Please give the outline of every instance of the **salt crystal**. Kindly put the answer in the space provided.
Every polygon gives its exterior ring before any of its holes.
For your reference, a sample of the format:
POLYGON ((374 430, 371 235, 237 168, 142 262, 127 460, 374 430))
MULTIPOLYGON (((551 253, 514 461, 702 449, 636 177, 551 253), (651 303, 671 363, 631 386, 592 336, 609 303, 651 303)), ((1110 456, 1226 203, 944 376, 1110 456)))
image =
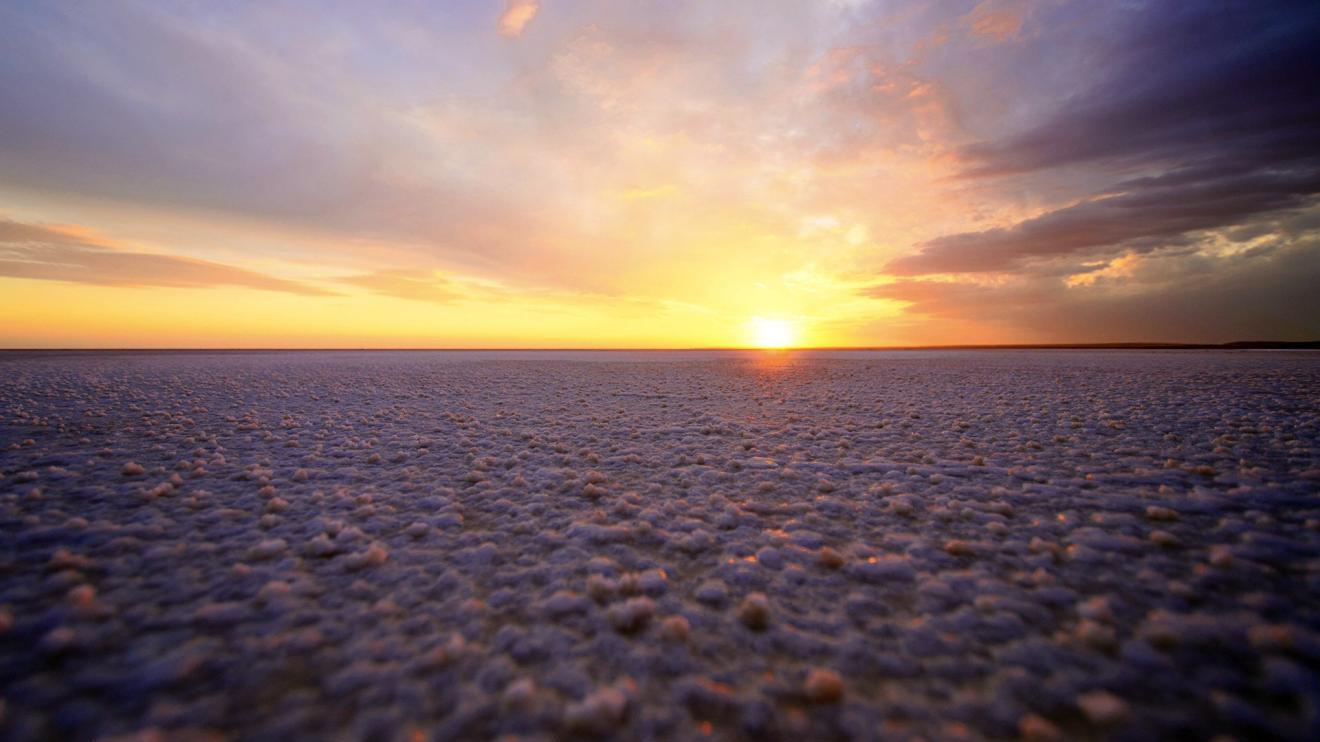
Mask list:
POLYGON ((841 676, 835 671, 824 668, 813 668, 809 672, 804 682, 803 689, 804 695, 810 702, 820 704, 831 704, 839 702, 842 698, 844 693, 844 685, 841 676))
POLYGON ((747 627, 755 631, 762 631, 768 626, 770 611, 768 598, 762 593, 750 593, 741 603, 738 610, 738 619, 747 627))

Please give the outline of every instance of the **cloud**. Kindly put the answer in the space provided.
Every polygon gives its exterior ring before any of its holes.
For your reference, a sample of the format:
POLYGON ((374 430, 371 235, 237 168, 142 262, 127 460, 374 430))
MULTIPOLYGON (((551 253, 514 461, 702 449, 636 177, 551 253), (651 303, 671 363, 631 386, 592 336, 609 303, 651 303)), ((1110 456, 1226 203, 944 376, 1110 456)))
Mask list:
MULTIPOLYGON (((502 10, 529 12, 533 5, 389 4, 369 11, 349 2, 312 15, 285 6, 232 6, 201 19, 189 6, 108 3, 76 13, 0 4, 0 189, 119 204, 160 215, 242 222, 253 227, 329 237, 306 259, 360 266, 359 244, 390 246, 371 255, 380 268, 428 265, 512 283, 620 293, 652 287, 622 284, 630 276, 653 275, 636 261, 664 262, 678 247, 713 240, 719 224, 755 225, 758 229, 797 222, 784 192, 791 187, 805 199, 817 190, 785 183, 794 171, 806 174, 820 149, 838 150, 837 162, 867 168, 865 160, 851 155, 833 113, 802 92, 801 76, 830 35, 843 35, 871 9, 792 3, 773 12, 735 2, 686 6, 564 3, 534 22, 556 21, 510 45, 480 28, 502 10), (663 198, 629 199, 610 196, 651 183, 674 186, 663 198)), ((916 138, 887 132, 905 127, 908 115, 882 116, 878 108, 917 92, 904 87, 878 97, 871 137, 905 142, 916 138)))
POLYGON ((1320 58, 1314 52, 1314 39, 1320 36, 1320 5, 1296 2, 1269 3, 1233 2, 1211 7, 1184 3, 1154 4, 1136 18, 1115 55, 1115 72, 1021 133, 963 148, 964 178, 1016 176, 1049 184, 1054 170, 1071 167, 1108 179, 1075 203, 1005 227, 946 235, 922 242, 915 253, 889 262, 885 270, 898 275, 1011 271, 1036 261, 1076 254, 1090 258, 1131 249, 1153 250, 1160 242, 1199 231, 1243 224, 1264 214, 1307 207, 1320 192, 1320 80, 1320 58))
MULTIPOLYGON (((360 290, 438 304, 485 296, 480 280, 517 292, 556 291, 631 300, 686 302, 733 316, 753 301, 794 306, 807 291, 792 286, 747 298, 745 286, 773 286, 809 265, 845 293, 889 267, 898 276, 957 275, 972 313, 982 295, 1050 303, 1066 280, 1108 293, 1139 281, 1142 265, 1192 266, 1204 233, 1234 229, 1243 239, 1265 240, 1316 199, 1320 132, 1312 39, 1320 35, 1315 2, 1223 3, 966 0, 942 3, 772 3, 749 0, 649 3, 560 2, 542 16, 537 2, 326 4, 315 14, 296 4, 226 5, 219 9, 108 0, 71 12, 52 4, 0 3, 0 189, 22 213, 57 213, 88 225, 103 217, 169 244, 191 244, 189 228, 279 250, 283 258, 311 262, 360 290)), ((38 257, 5 249, 6 270, 88 272, 91 260, 112 280, 143 280, 138 250, 67 233, 36 238, 38 257)), ((873 312, 875 305, 849 295, 836 314, 873 312)), ((280 281, 250 272, 231 281, 280 281)), ((185 266, 160 271, 181 281, 185 266)))
POLYGON ((180 288, 204 288, 227 285, 313 296, 325 296, 333 293, 303 283, 276 278, 244 269, 203 260, 160 254, 137 252, 110 247, 108 242, 85 234, 79 229, 30 224, 0 219, 0 276, 112 286, 150 286, 180 288))
POLYGON ((984 0, 962 18, 971 34, 997 42, 1007 41, 1017 36, 1025 23, 1029 7, 1026 3, 1016 0, 984 0))
POLYGON ((497 27, 500 34, 507 37, 517 37, 521 35, 527 25, 535 16, 539 9, 539 0, 508 0, 504 11, 498 21, 497 27))
POLYGON ((966 277, 954 280, 904 279, 863 288, 863 295, 908 303, 904 312, 930 321, 923 331, 938 337, 943 326, 971 321, 979 327, 970 331, 1005 342, 1224 341, 1238 339, 1312 340, 1320 336, 1320 271, 1320 236, 1313 234, 1296 239, 1278 239, 1253 248, 1223 255, 1199 251, 1179 251, 1141 255, 1129 253, 1099 265, 1086 281, 1067 281, 1051 275, 1008 275, 982 281, 966 277))
POLYGON ((1034 261, 1076 254, 1091 256, 1133 248, 1143 251, 1156 249, 1172 238, 1192 232, 1239 224, 1258 214, 1303 207, 1314 201, 1310 195, 1320 191, 1320 171, 1284 171, 1195 178, 1184 184, 1178 173, 1162 178, 1129 182, 1118 195, 1103 196, 1017 223, 1011 227, 944 236, 923 243, 917 253, 892 260, 884 269, 894 275, 989 272, 1019 269, 1034 261))
POLYGON ((955 102, 942 81, 924 73, 912 59, 899 61, 888 46, 868 43, 830 49, 823 53, 805 69, 805 80, 815 108, 827 116, 813 138, 813 148, 826 160, 855 161, 868 150, 894 152, 902 148, 926 144, 938 145, 958 131, 958 115, 955 102))
POLYGON ((0 218, 0 245, 21 245, 30 243, 54 245, 93 246, 108 247, 109 243, 88 230, 80 227, 67 225, 53 226, 26 223, 0 218))
POLYGON ((465 296, 464 292, 460 291, 455 282, 434 271, 426 270, 388 270, 341 278, 337 281, 367 289, 377 294, 398 298, 439 303, 450 303, 465 296))
POLYGON ((1314 94, 1320 79, 1320 60, 1314 52, 1314 41, 1320 30, 1320 6, 1306 0, 1261 3, 1253 0, 1237 0, 1213 5, 1171 2, 1153 3, 1133 16, 1109 48, 1096 49, 1092 55, 1105 58, 1113 71, 1082 94, 1069 97, 1051 114, 1017 134, 968 146, 964 151, 969 176, 1016 174, 1077 164, 1168 165, 1225 157, 1246 165, 1314 158, 1320 147, 1320 102, 1314 94))

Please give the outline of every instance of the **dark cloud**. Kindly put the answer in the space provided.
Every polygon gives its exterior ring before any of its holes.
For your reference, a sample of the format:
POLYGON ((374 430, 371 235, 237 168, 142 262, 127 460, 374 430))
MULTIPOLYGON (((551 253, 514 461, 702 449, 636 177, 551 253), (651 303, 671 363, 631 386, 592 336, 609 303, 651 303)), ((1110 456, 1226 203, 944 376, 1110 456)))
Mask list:
POLYGON ((1098 276, 1091 284, 1070 286, 1052 276, 1020 275, 996 281, 905 279, 864 289, 867 296, 906 302, 906 313, 931 319, 926 331, 935 331, 941 323, 974 321, 1000 339, 1025 342, 1224 341, 1243 339, 1313 340, 1320 332, 1320 242, 1313 236, 1297 240, 1282 239, 1230 255, 1212 255, 1202 252, 1164 253, 1128 256, 1128 272, 1112 278, 1098 276))
POLYGON ((1088 92, 1064 103, 1053 116, 1004 141, 976 144, 966 149, 972 175, 1019 173, 1066 165, 1116 160, 1148 165, 1229 159, 1251 168, 1264 162, 1313 160, 1320 149, 1320 98, 1314 94, 1320 81, 1320 56, 1315 53, 1316 38, 1320 37, 1320 5, 1310 1, 1244 0, 1210 3, 1165 2, 1151 2, 1108 47, 1096 50, 1096 64, 1115 66, 1113 74, 1088 92))
POLYGON ((1182 183, 1176 172, 1167 179, 1155 178, 1124 188, 1119 195, 1104 196, 1018 223, 1012 227, 944 236, 924 243, 920 252, 891 261, 886 271, 898 275, 1008 271, 1025 262, 1067 255, 1112 251, 1120 247, 1146 252, 1169 244, 1182 234, 1241 223, 1259 213, 1301 208, 1311 202, 1310 194, 1320 191, 1320 171, 1296 172, 1262 172, 1182 183))
POLYGON ((128 251, 111 247, 103 241, 84 236, 75 231, 0 219, 0 276, 114 286, 152 286, 182 288, 202 288, 228 285, 314 296, 333 295, 329 292, 301 283, 272 277, 251 271, 208 261, 167 255, 128 251))
POLYGON ((1015 135, 970 146, 963 151, 967 177, 1040 175, 1060 167, 1081 167, 1112 180, 1078 203, 1005 228, 948 235, 923 243, 915 254, 892 261, 886 269, 901 275, 1015 270, 1032 261, 1072 254, 1095 255, 1148 247, 1186 233, 1244 224, 1263 214, 1308 206, 1320 190, 1320 59, 1314 44, 1320 36, 1320 5, 1313 2, 1231 2, 1210 4, 1165 2, 1152 4, 1135 14, 1126 30, 1096 57, 1115 65, 1113 73, 1085 93, 1063 103, 1053 115, 1015 135))

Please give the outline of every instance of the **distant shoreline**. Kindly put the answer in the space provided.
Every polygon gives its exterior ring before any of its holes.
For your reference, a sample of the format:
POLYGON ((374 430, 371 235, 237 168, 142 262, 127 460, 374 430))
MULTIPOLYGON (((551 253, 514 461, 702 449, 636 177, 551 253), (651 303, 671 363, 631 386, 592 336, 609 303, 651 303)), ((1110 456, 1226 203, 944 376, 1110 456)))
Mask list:
POLYGON ((182 348, 0 348, 0 357, 30 355, 169 354, 207 353, 240 354, 326 352, 460 352, 464 353, 593 352, 603 353, 672 352, 834 352, 921 351, 1091 350, 1320 350, 1320 340, 1310 341, 1238 341, 1220 344, 1184 343, 1072 343, 1050 344, 977 344, 876 346, 826 346, 777 349, 746 347, 635 348, 592 348, 574 347, 552 348, 454 348, 450 347, 316 348, 210 348, 204 347, 182 348))

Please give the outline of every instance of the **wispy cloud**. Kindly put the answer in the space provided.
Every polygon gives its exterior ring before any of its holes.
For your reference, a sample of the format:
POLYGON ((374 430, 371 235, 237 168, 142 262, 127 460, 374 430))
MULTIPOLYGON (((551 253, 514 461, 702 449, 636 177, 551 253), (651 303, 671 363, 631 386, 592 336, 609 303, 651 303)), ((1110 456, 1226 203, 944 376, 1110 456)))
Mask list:
POLYGON ((204 288, 220 286, 236 286, 311 296, 327 296, 333 293, 304 283, 271 277, 257 272, 213 262, 178 256, 140 252, 112 247, 110 242, 90 236, 76 229, 0 220, 0 276, 126 287, 153 286, 179 288, 204 288))
POLYGON ((997 42, 1007 41, 1017 36, 1024 24, 1031 5, 1024 0, 983 0, 961 19, 973 35, 987 38, 997 42))
POLYGON ((340 278, 339 282, 364 288, 381 295, 412 300, 442 303, 449 303, 466 296, 454 281, 435 271, 423 270, 388 270, 340 278))
POLYGON ((507 37, 517 37, 521 35, 526 27, 536 15, 539 9, 539 0, 507 0, 505 9, 498 20, 497 27, 500 34, 507 37))

